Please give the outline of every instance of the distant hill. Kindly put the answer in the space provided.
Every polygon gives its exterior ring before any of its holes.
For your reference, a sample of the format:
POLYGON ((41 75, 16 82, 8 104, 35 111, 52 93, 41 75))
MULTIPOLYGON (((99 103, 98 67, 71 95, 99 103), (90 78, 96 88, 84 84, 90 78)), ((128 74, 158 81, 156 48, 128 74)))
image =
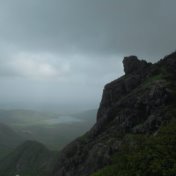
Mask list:
POLYGON ((48 112, 44 112, 29 110, 22 109, 10 110, 6 110, 0 109, 0 122, 7 124, 10 124, 14 126, 17 125, 17 126, 22 125, 20 126, 29 125, 34 125, 39 124, 44 122, 44 120, 51 119, 53 118, 54 119, 60 115, 57 114, 48 112))
POLYGON ((6 157, 2 160, 0 162, 0 175, 3 176, 13 176, 17 175, 28 176, 45 176, 49 174, 51 167, 54 163, 55 153, 48 150, 45 146, 40 143, 33 141, 27 141, 18 147, 6 157))
POLYGON ((0 158, 4 157, 7 154, 14 149, 18 145, 24 141, 24 138, 8 126, 2 123, 0 123, 0 158))
POLYGON ((91 128, 91 126, 95 123, 96 117, 96 110, 91 110, 75 114, 69 116, 73 118, 69 123, 69 119, 65 121, 64 119, 68 117, 67 116, 48 112, 43 112, 31 110, 25 110, 21 109, 13 110, 2 110, 1 108, 0 113, 0 123, 3 123, 13 127, 16 133, 23 137, 24 139, 29 140, 35 140, 40 142, 44 144, 51 149, 58 150, 62 149, 65 145, 69 143, 76 138, 82 135, 91 128))
POLYGON ((0 176, 22 175, 33 176, 44 176, 48 174, 54 165, 54 158, 55 152, 52 152, 45 147, 41 142, 45 144, 45 145, 51 149, 59 150, 76 138, 83 134, 94 124, 96 116, 96 110, 91 110, 77 114, 71 115, 75 118, 80 119, 69 123, 48 124, 42 123, 47 119, 53 119, 57 116, 52 115, 54 114, 36 112, 27 110, 0 110, 0 121, 2 121, 11 124, 15 131, 7 125, 0 122, 0 176), (31 139, 30 141, 24 142, 25 138, 26 139, 31 139), (34 123, 39 120, 41 120, 41 123, 34 123), (40 142, 33 141, 34 139, 40 142), (22 145, 17 147, 20 143, 22 145))
POLYGON ((93 124, 96 122, 97 110, 98 109, 94 109, 85 111, 75 114, 71 115, 82 120, 84 120, 93 124))
POLYGON ((85 133, 92 127, 96 120, 96 116, 97 110, 91 110, 87 111, 81 112, 77 114, 69 115, 77 119, 79 119, 80 120, 68 123, 63 123, 43 125, 34 125, 26 127, 25 127, 27 130, 28 131, 32 133, 30 134, 33 138, 34 139, 39 141, 43 143, 48 147, 51 149, 58 150, 62 149, 62 148, 76 138, 79 137, 85 133))

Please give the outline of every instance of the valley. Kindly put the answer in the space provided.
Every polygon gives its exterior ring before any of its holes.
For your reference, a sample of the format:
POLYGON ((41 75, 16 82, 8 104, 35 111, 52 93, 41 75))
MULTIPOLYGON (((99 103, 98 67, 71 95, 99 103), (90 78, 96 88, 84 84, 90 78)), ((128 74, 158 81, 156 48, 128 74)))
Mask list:
POLYGON ((1 143, 0 148, 0 158, 11 151, 20 144, 26 140, 34 140, 42 143, 50 149, 58 151, 64 147, 65 145, 69 143, 74 139, 85 133, 95 122, 96 116, 96 110, 92 110, 76 114, 70 115, 61 115, 53 113, 45 112, 41 112, 29 110, 23 110, 0 110, 0 121, 1 125, 0 132, 0 139, 1 143))

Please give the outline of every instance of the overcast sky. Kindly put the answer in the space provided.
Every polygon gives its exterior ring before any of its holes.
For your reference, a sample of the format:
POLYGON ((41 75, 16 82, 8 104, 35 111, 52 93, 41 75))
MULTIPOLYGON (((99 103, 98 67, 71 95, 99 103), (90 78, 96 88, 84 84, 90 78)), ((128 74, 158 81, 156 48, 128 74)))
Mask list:
POLYGON ((15 103, 18 107, 31 104, 33 105, 40 104, 44 106, 48 105, 57 107, 70 106, 74 105, 83 109, 90 109, 98 106, 100 101, 103 88, 106 83, 115 79, 123 74, 123 70, 122 61, 124 56, 131 55, 136 55, 140 58, 150 61, 156 61, 176 49, 176 9, 176 0, 73 0, 0 0, 0 86, 0 102, 1 106, 15 103))

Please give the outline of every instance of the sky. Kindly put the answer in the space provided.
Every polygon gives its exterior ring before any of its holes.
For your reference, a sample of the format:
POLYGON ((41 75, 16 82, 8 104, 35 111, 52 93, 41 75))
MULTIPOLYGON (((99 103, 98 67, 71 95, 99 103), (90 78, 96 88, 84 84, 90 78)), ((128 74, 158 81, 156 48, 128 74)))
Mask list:
POLYGON ((176 21, 175 0, 98 0, 0 0, 0 86, 0 108, 8 107, 25 108, 54 108, 61 112, 64 109, 80 110, 97 108, 100 102, 104 85, 124 74, 122 62, 124 56, 135 55, 150 62, 154 62, 176 50, 176 21))

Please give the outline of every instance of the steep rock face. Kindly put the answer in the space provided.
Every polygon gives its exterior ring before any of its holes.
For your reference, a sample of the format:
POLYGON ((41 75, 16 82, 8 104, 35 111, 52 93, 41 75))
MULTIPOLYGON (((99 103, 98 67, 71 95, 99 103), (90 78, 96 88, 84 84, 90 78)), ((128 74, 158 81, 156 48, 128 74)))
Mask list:
POLYGON ((113 105, 114 104, 124 96, 141 84, 142 81, 147 77, 149 72, 150 72, 150 68, 151 64, 146 62, 147 61, 141 61, 135 56, 124 57, 123 63, 124 67, 125 75, 118 79, 113 81, 105 86, 101 103, 99 109, 97 117, 97 121, 98 120, 103 117, 107 109, 111 108, 113 105))
POLYGON ((111 155, 120 149, 121 145, 126 134, 131 133, 135 133, 152 134, 156 133, 160 126, 174 117, 169 113, 168 108, 174 104, 175 91, 173 85, 175 85, 175 77, 174 77, 176 65, 176 54, 174 53, 163 59, 159 62, 153 65, 145 61, 141 61, 135 56, 125 57, 123 62, 124 66, 125 75, 118 79, 106 85, 103 92, 103 95, 97 115, 97 122, 89 132, 76 140, 66 147, 60 154, 53 172, 53 176, 86 176, 110 163, 111 163, 111 155))

